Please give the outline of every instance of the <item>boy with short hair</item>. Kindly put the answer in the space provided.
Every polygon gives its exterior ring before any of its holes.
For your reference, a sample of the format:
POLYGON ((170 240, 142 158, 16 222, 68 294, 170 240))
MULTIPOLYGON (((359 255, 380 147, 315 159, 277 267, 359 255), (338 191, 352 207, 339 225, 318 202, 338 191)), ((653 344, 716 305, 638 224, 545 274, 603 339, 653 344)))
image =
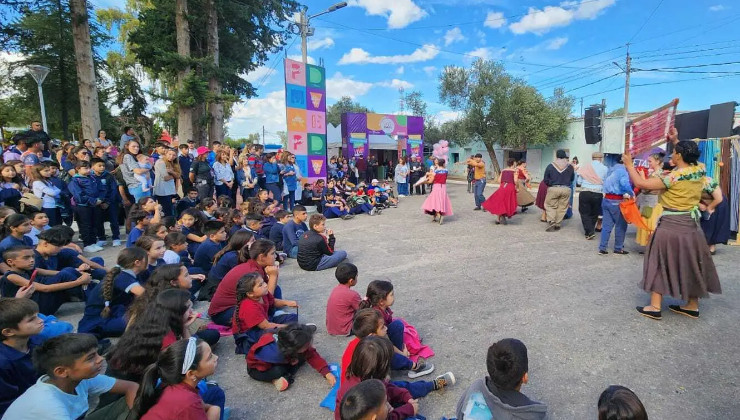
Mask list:
POLYGON ((260 239, 266 239, 260 232, 261 225, 263 220, 263 216, 258 214, 248 214, 245 219, 245 230, 249 231, 254 236, 255 240, 260 239))
POLYGON ((163 258, 167 264, 183 263, 188 269, 192 264, 189 256, 187 250, 188 245, 186 236, 180 232, 169 232, 164 239, 166 249, 163 258))
POLYGON ((336 241, 333 230, 324 228, 326 219, 323 215, 315 214, 309 218, 309 231, 303 234, 298 241, 298 249, 297 260, 299 265, 303 270, 310 271, 319 271, 335 267, 347 257, 347 252, 340 250, 334 250, 335 241, 336 241))
POLYGON ((305 206, 298 205, 293 208, 293 216, 292 220, 288 221, 283 228, 282 234, 283 238, 283 251, 291 258, 297 258, 298 250, 298 240, 304 233, 308 231, 308 227, 305 222, 308 218, 307 212, 305 206))
POLYGON ((96 220, 97 210, 104 201, 97 197, 98 193, 97 181, 90 176, 91 171, 89 162, 82 160, 78 160, 75 165, 76 172, 68 186, 69 191, 72 195, 74 202, 74 208, 75 218, 78 224, 81 238, 84 246, 83 251, 90 253, 101 251, 104 247, 96 245, 96 239, 94 229, 95 226, 102 221, 96 220))
POLYGON ((118 223, 119 209, 119 200, 118 185, 113 175, 106 170, 105 160, 94 158, 91 162, 92 171, 91 178, 96 181, 97 189, 96 198, 102 200, 102 203, 94 208, 95 220, 99 221, 95 224, 95 235, 98 241, 96 245, 101 247, 106 244, 105 225, 105 221, 109 222, 112 235, 112 246, 117 247, 121 245, 120 236, 120 228, 118 223))
POLYGON ((208 238, 200 244, 194 256, 194 260, 193 265, 203 270, 203 273, 208 273, 213 265, 213 261, 215 256, 223 247, 227 237, 225 227, 225 223, 220 221, 209 221, 204 224, 204 233, 208 238))
POLYGON ((47 230, 50 228, 49 223, 49 219, 45 212, 35 212, 31 214, 30 219, 31 228, 30 232, 24 235, 30 239, 31 239, 33 245, 38 245, 38 234, 45 230, 47 230))
POLYGON ((276 222, 271 228, 269 234, 269 239, 275 243, 276 249, 278 251, 283 251, 283 228, 288 222, 290 218, 290 213, 284 210, 279 210, 275 216, 276 222))
POLYGON ((339 283, 331 292, 327 302, 326 313, 326 322, 327 332, 331 335, 348 335, 351 331, 354 316, 362 299, 358 292, 350 289, 357 284, 358 268, 353 264, 344 262, 339 264, 335 272, 335 277, 339 283))
POLYGON ((129 218, 135 225, 129 233, 127 238, 126 247, 131 247, 135 245, 136 240, 144 234, 144 229, 148 226, 149 222, 148 213, 142 210, 135 210, 130 212, 129 218))
POLYGON ((388 415, 390 404, 388 403, 385 386, 382 381, 375 379, 370 379, 361 382, 350 389, 343 397, 340 404, 336 409, 339 411, 341 420, 386 420, 388 415))
POLYGON ((486 418, 490 419, 507 418, 524 418, 533 420, 544 419, 547 413, 547 405, 531 400, 520 391, 522 385, 528 383, 528 358, 526 346, 519 340, 509 338, 498 341, 489 347, 486 362, 489 377, 477 379, 461 397, 458 402, 456 412, 458 420, 486 418))
POLYGON ((341 218, 345 220, 353 218, 354 216, 349 214, 349 212, 344 202, 340 200, 336 199, 334 191, 328 190, 325 195, 325 198, 322 204, 324 209, 323 214, 327 219, 336 218, 341 218))
POLYGON ((44 322, 38 315, 38 305, 30 299, 23 299, 7 297, 0 299, 0 418, 13 401, 34 384, 38 376, 33 367, 31 355, 34 346, 28 342, 30 337, 40 333, 44 327, 44 322))
POLYGON ((176 209, 177 218, 179 219, 184 211, 190 208, 194 208, 199 204, 198 195, 198 191, 193 187, 191 187, 186 190, 185 196, 177 202, 176 209))
POLYGON ((6 412, 5 418, 16 420, 74 419, 82 418, 89 409, 88 396, 95 396, 108 392, 115 394, 125 394, 125 398, 86 416, 86 420, 114 418, 124 414, 133 404, 139 384, 128 381, 120 380, 101 374, 103 367, 103 359, 97 352, 98 343, 94 336, 86 334, 65 334, 48 340, 34 351, 33 360, 35 370, 43 375, 27 391, 13 402, 6 412))

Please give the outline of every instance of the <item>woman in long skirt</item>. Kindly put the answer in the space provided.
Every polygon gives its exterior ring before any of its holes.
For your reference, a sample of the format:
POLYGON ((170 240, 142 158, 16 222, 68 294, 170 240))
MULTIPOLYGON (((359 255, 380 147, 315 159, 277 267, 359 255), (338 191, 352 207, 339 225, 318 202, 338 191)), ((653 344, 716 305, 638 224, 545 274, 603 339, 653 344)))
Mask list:
POLYGON ((699 207, 704 216, 701 221, 701 226, 706 238, 711 254, 715 254, 717 244, 727 244, 731 234, 730 227, 730 212, 729 203, 718 185, 710 196, 705 194, 699 207))
POLYGON ((633 184, 639 188, 662 191, 659 201, 664 210, 657 227, 650 240, 645 254, 641 287, 651 294, 650 305, 635 308, 641 315, 658 320, 662 319, 661 307, 663 294, 687 301, 686 305, 668 305, 671 311, 693 318, 699 318, 699 298, 707 297, 709 293, 721 294, 721 288, 719 280, 706 239, 698 223, 700 217, 698 209, 703 191, 710 193, 716 188, 716 184, 708 183, 704 166, 698 163, 700 153, 697 144, 692 141, 677 141, 678 135, 676 129, 672 128, 668 138, 675 143, 672 159, 676 166, 674 170, 658 178, 644 179, 634 168, 631 155, 627 153, 622 157, 633 184))
POLYGON ((438 159, 436 169, 434 170, 433 187, 429 195, 423 203, 422 208, 424 212, 433 216, 432 222, 438 222, 441 226, 444 216, 449 216, 453 215, 452 205, 446 190, 446 182, 449 171, 445 168, 445 159, 438 159))
POLYGON ((517 179, 518 177, 517 185, 518 189, 516 195, 517 205, 522 207, 522 212, 527 211, 528 207, 535 203, 535 198, 528 190, 529 183, 531 178, 526 168, 527 164, 525 160, 521 160, 517 167, 517 179))
POLYGON ((542 213, 540 221, 547 223, 545 208, 545 201, 547 193, 548 187, 542 180, 539 184, 538 191, 536 196, 535 205, 542 210, 542 213))
POLYGON ((495 224, 506 224, 507 218, 511 218, 516 213, 517 203, 517 186, 518 174, 515 165, 515 160, 510 158, 507 163, 509 166, 500 173, 498 179, 499 187, 481 206, 490 213, 499 217, 495 224))

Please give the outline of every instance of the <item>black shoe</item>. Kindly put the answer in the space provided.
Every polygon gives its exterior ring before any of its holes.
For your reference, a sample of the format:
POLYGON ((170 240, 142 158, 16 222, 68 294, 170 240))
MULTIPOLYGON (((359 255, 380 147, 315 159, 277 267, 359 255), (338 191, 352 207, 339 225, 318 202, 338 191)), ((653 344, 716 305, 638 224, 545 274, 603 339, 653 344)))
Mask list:
POLYGON ((628 251, 622 250, 616 251, 615 249, 614 254, 623 255, 628 255, 629 253, 628 251))
POLYGON ((472 210, 477 211, 481 210, 481 207, 476 207, 472 210))
POLYGON ((598 253, 600 255, 608 255, 608 251, 604 250, 599 250, 598 253))
POLYGON ((636 310, 642 315, 649 318, 656 320, 661 320, 662 316, 661 311, 647 311, 642 307, 636 307, 636 310))
POLYGON ((697 319, 699 316, 699 311, 687 310, 682 308, 678 305, 669 305, 669 310, 670 310, 676 313, 684 315, 693 319, 697 319))
POLYGON ((545 231, 548 232, 553 232, 557 230, 557 229, 556 225, 552 224, 550 224, 546 229, 545 231))
POLYGON ((507 225, 507 218, 506 216, 502 216, 501 222, 503 225, 507 225))
POLYGON ((558 231, 561 229, 561 226, 558 224, 555 225, 555 230, 558 231))

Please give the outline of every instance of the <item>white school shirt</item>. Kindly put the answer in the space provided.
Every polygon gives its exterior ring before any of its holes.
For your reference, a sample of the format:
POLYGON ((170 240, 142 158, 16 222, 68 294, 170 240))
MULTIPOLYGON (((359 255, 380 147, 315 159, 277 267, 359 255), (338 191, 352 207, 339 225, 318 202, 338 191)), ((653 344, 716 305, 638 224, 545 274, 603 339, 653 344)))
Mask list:
POLYGON ((52 208, 56 208, 56 198, 60 196, 61 190, 50 183, 48 183, 41 181, 34 181, 32 184, 33 194, 42 199, 42 207, 48 209, 52 208))

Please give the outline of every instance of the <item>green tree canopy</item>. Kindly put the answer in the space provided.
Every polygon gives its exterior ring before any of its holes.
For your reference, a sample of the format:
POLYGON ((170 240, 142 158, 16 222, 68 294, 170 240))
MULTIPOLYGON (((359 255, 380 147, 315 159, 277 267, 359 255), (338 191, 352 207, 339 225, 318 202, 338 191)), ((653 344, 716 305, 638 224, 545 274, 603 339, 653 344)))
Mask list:
POLYGON ((333 105, 327 107, 327 122, 337 126, 341 123, 341 115, 344 113, 372 113, 373 111, 357 102, 353 101, 351 97, 344 96, 333 105))

